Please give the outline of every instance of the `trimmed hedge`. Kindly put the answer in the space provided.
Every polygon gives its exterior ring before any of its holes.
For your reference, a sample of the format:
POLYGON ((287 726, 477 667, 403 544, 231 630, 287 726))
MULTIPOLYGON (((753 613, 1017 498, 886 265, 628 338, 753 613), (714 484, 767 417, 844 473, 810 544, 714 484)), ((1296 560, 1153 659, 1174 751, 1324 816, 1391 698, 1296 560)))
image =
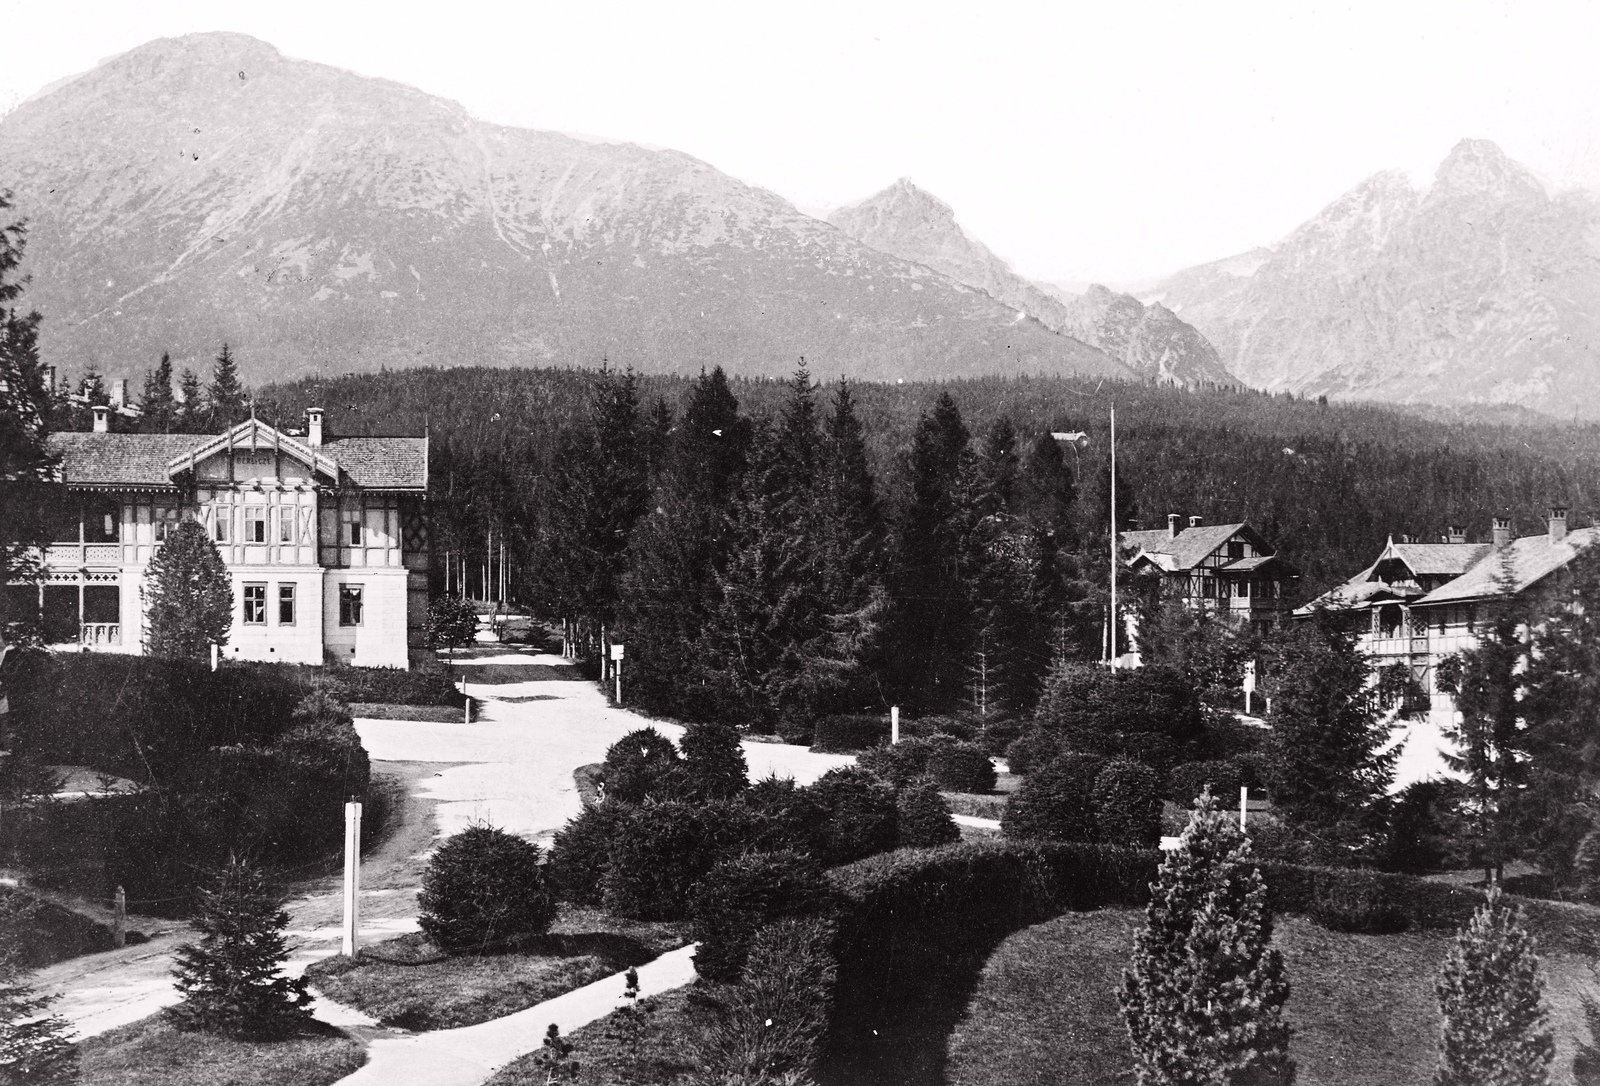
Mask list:
POLYGON ((1005 752, 1009 770, 1012 774, 1025 775, 1053 761, 1064 750, 1061 741, 1055 736, 1040 730, 1033 730, 1026 733, 1010 743, 1005 752))
POLYGON ((993 791, 997 780, 997 774, 988 754, 981 746, 968 742, 940 743, 936 742, 930 754, 928 766, 930 772, 941 788, 948 791, 981 794, 993 791))
POLYGON ((858 754, 857 765, 896 787, 902 787, 914 780, 929 773, 929 765, 935 749, 932 741, 922 738, 904 738, 898 743, 866 750, 858 754))
POLYGON ((1160 843, 1162 792, 1160 776, 1148 766, 1135 762, 1115 760, 1107 764, 1096 777, 1093 797, 1095 821, 1098 839, 1105 843, 1130 848, 1154 848, 1160 843))
POLYGON ((933 847, 956 842, 960 837, 959 828, 952 818, 950 809, 935 784, 926 779, 911 784, 900 791, 897 800, 897 842, 900 847, 933 847))
POLYGON ((607 861, 600 881, 604 908, 615 915, 644 920, 670 920, 685 917, 694 887, 718 861, 749 846, 754 818, 742 805, 726 802, 649 801, 623 814, 613 829, 607 861))
POLYGON ((672 742, 655 729, 647 726, 627 733, 608 748, 601 769, 607 799, 630 803, 641 803, 648 797, 665 798, 678 787, 682 764, 678 750, 672 742))
POLYGON ((482 824, 472 825, 447 839, 429 859, 418 898, 420 930, 433 942, 450 953, 483 952, 521 936, 545 934, 556 916, 557 903, 547 884, 538 846, 503 830, 482 824))
POLYGON ((886 716, 849 714, 825 716, 816 721, 811 749, 818 752, 831 753, 853 753, 886 744, 891 736, 891 722, 886 716))
POLYGON ((1066 753, 1026 776, 1020 789, 1012 796, 1002 820, 1002 830, 1008 837, 1089 842, 1097 839, 1093 802, 1095 783, 1107 760, 1096 754, 1066 753))
POLYGON ((786 917, 762 928, 752 939, 746 978, 728 993, 717 1020, 709 1027, 696 1054, 703 1070, 693 1081, 731 1086, 800 1086, 812 1082, 811 1074, 820 1057, 827 1035, 837 967, 831 949, 836 933, 827 920, 817 917, 786 917))
POLYGON ((819 858, 826 866, 836 866, 892 849, 895 845, 897 809, 894 789, 860 767, 841 767, 829 771, 805 790, 827 814, 822 826, 819 858))
POLYGON ((610 854, 611 842, 630 809, 619 802, 608 801, 588 805, 554 834, 547 863, 547 876, 559 900, 587 906, 600 906, 602 899, 602 878, 610 854))
POLYGON ((1174 767, 1168 776, 1167 796, 1180 806, 1189 807, 1209 783, 1213 795, 1226 804, 1237 797, 1242 786, 1248 786, 1253 790, 1263 788, 1263 771, 1260 755, 1243 754, 1220 760, 1209 760, 1184 763, 1174 767))
POLYGON ((693 958, 698 975, 721 982, 737 981, 744 969, 751 943, 760 927, 783 916, 802 916, 822 911, 831 900, 831 889, 814 860, 801 852, 751 852, 717 862, 695 890, 689 911, 698 947, 693 958))

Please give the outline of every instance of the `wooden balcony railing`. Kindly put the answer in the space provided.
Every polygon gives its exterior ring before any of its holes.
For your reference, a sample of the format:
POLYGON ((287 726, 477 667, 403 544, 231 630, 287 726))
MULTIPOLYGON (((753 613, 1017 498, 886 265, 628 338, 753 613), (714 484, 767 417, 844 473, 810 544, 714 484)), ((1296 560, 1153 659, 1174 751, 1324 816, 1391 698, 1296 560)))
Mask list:
POLYGON ((80 643, 85 646, 108 645, 121 645, 120 623, 85 623, 81 625, 80 643))

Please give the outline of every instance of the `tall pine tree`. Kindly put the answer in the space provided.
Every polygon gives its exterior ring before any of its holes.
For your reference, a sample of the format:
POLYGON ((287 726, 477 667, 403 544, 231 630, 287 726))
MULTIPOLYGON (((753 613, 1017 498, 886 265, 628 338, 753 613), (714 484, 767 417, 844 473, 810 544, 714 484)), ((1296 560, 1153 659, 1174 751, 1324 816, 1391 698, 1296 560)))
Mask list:
POLYGON ((1283 1014, 1290 992, 1281 954, 1270 947, 1272 928, 1265 883, 1251 856, 1249 840, 1225 812, 1218 810, 1208 790, 1198 798, 1178 847, 1164 858, 1118 995, 1134 1054, 1135 1077, 1140 1086, 1249 1083, 1255 1086, 1290 1086, 1296 1070, 1288 1052, 1291 1029, 1283 1014))
MULTIPOLYGON (((22 222, 0 225, 0 585, 31 581, 39 575, 38 546, 48 539, 46 515, 59 490, 52 481, 56 462, 45 445, 52 407, 36 345, 40 314, 20 311, 17 304, 27 279, 18 274, 27 235, 22 222)), ((22 640, 38 619, 34 608, 21 606, 22 593, 0 591, 0 634, 13 641, 22 640)), ((11 208, 9 191, 0 191, 0 214, 11 208)))
POLYGON ((179 403, 175 407, 175 430, 180 433, 204 433, 209 425, 209 417, 200 380, 193 370, 186 368, 181 375, 178 386, 179 403))
POLYGON ((146 433, 172 433, 176 422, 176 406, 173 390, 173 372, 169 354, 163 352, 159 362, 153 370, 147 370, 139 405, 141 410, 140 429, 146 433))
POLYGON ((212 379, 206 393, 210 427, 219 433, 247 417, 247 403, 244 389, 238 376, 237 366, 228 344, 224 342, 214 362, 212 379))
POLYGON ((232 621, 233 596, 229 577, 221 556, 200 523, 186 519, 175 526, 149 562, 142 592, 148 628, 147 649, 153 655, 196 660, 206 659, 212 645, 226 644, 232 621))

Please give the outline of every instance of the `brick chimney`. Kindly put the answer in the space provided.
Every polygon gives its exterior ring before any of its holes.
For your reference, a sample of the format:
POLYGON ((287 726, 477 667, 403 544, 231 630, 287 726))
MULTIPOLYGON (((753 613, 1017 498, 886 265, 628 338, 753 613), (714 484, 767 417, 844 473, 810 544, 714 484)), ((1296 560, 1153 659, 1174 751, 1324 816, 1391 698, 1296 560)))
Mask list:
POLYGON ((306 413, 308 422, 307 437, 307 444, 314 448, 321 446, 323 439, 323 409, 319 407, 310 407, 306 413))
POLYGON ((1446 542, 1454 544, 1464 544, 1466 541, 1466 533, 1463 527, 1456 525, 1449 525, 1447 531, 1446 542))
POLYGON ((1560 543, 1567 537, 1567 524, 1568 508, 1558 505, 1552 508, 1548 520, 1548 535, 1551 543, 1560 543))
POLYGON ((1202 517, 1198 516, 1190 516, 1188 519, 1188 526, 1191 528, 1196 528, 1202 525, 1202 517))
POLYGON ((1180 532, 1180 515, 1170 512, 1167 516, 1169 538, 1176 538, 1180 532))
POLYGON ((92 407, 93 419, 93 432, 102 434, 109 432, 109 416, 110 408, 105 405, 96 405, 92 407))
POLYGON ((1508 545, 1512 540, 1512 527, 1510 517, 1494 517, 1492 528, 1492 543, 1494 548, 1499 549, 1508 545))

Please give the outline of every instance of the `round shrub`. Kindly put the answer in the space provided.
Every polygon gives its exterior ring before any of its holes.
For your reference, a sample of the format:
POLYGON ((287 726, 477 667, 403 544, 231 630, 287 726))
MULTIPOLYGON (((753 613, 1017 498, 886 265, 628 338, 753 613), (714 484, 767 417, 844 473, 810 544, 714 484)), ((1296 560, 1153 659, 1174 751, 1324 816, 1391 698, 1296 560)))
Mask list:
POLYGON ((993 791, 997 777, 993 764, 984 749, 976 744, 967 742, 935 744, 931 752, 928 768, 940 787, 947 791, 969 793, 987 793, 993 791))
POLYGON ((945 801, 932 781, 925 779, 913 783, 901 790, 897 799, 897 842, 900 847, 932 847, 952 843, 960 839, 959 830, 945 801))
POLYGON ((829 885, 814 859, 796 851, 753 852, 717 862, 700 882, 691 901, 690 910, 695 939, 699 944, 693 959, 698 975, 726 983, 737 980, 742 972, 752 939, 759 928, 780 917, 810 915, 823 909, 830 899, 829 885))
POLYGON ((856 714, 823 716, 816 723, 812 747, 815 751, 833 753, 852 753, 888 743, 891 733, 891 724, 887 716, 856 714))
POLYGON ((679 753, 670 740, 650 726, 626 734, 607 750, 602 769, 606 798, 631 803, 640 803, 648 796, 663 796, 669 792, 681 764, 679 753))
POLYGON ((695 886, 717 861, 748 848, 753 820, 743 805, 721 801, 650 801, 629 811, 617 827, 601 882, 603 907, 614 915, 647 920, 682 919, 695 886))
POLYGON ((1096 840, 1093 798, 1095 781, 1107 760, 1097 755, 1068 752, 1030 773, 1008 803, 1002 819, 1002 831, 1009 837, 1085 842, 1096 840))
POLYGON ((822 828, 821 860, 828 866, 840 865, 892 849, 896 839, 896 805, 894 789, 860 767, 841 767, 829 771, 806 789, 828 816, 822 828))
POLYGON ((1061 740, 1043 730, 1034 730, 1025 733, 1010 744, 1006 749, 1006 758, 1011 774, 1024 775, 1052 760, 1062 752, 1061 740))
POLYGON ((708 799, 728 799, 748 788, 747 762, 741 748, 737 728, 724 724, 691 724, 680 741, 683 755, 682 779, 687 795, 708 799))
POLYGON ((587 906, 601 905, 601 879, 608 860, 612 841, 628 808, 615 800, 587 806, 554 835, 547 865, 547 877, 553 891, 559 900, 587 906))
POLYGON ((515 936, 546 933, 558 910, 540 865, 540 850, 536 845, 488 825, 478 823, 452 836, 441 845, 428 863, 418 901, 420 909, 419 925, 428 938, 448 952, 487 950, 515 936))
POLYGON ((750 846, 753 850, 771 852, 791 850, 807 853, 820 852, 825 841, 828 813, 808 790, 797 787, 793 779, 770 776, 757 782, 741 795, 740 800, 751 821, 750 846))
POLYGON ((901 787, 929 772, 929 763, 935 747, 930 740, 918 738, 905 738, 897 743, 864 751, 857 757, 857 765, 896 787, 901 787))
POLYGON ((1094 816, 1099 838, 1104 843, 1131 848, 1155 848, 1160 840, 1162 804, 1160 775, 1150 767, 1136 762, 1116 760, 1106 764, 1097 775, 1094 788, 1094 816))

